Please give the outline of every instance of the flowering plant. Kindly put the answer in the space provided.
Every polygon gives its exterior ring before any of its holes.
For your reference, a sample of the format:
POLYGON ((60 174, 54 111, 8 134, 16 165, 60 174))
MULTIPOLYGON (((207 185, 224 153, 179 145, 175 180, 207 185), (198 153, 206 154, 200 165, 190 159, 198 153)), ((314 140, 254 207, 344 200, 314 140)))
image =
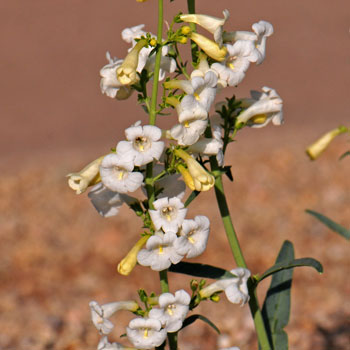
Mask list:
POLYGON ((225 154, 230 143, 234 142, 236 134, 246 127, 261 128, 270 124, 279 125, 283 124, 283 101, 275 90, 265 86, 259 91, 252 91, 249 98, 237 99, 233 96, 215 104, 217 92, 235 87, 243 80, 251 64, 261 64, 265 59, 267 38, 273 34, 273 25, 263 20, 252 25, 252 31, 227 31, 226 24, 229 14, 229 10, 223 10, 223 19, 196 13, 194 0, 188 0, 188 14, 178 13, 170 23, 165 34, 163 26, 163 0, 158 0, 158 31, 156 36, 143 30, 143 24, 122 31, 122 39, 132 45, 124 59, 113 58, 107 53, 108 64, 101 69, 101 92, 116 100, 131 98, 133 92, 137 91, 137 101, 149 116, 148 124, 144 125, 137 121, 125 130, 125 140, 121 140, 111 151, 86 166, 82 171, 68 175, 69 186, 79 194, 91 187, 88 197, 101 216, 108 217, 116 215, 123 204, 128 205, 143 222, 142 235, 118 266, 118 272, 123 275, 129 275, 137 263, 160 273, 161 295, 147 294, 143 289, 138 290, 140 301, 119 301, 101 305, 94 301, 90 303, 92 321, 102 336, 98 349, 123 349, 124 345, 109 342, 107 337, 113 330, 114 325, 110 319, 117 311, 128 310, 136 315, 126 327, 126 335, 133 348, 140 349, 177 349, 178 333, 199 318, 217 330, 216 326, 205 316, 190 314, 199 304, 207 300, 218 302, 223 291, 230 303, 243 305, 249 304, 261 349, 288 349, 288 339, 284 329, 289 319, 290 292, 293 268, 300 266, 310 266, 322 273, 322 264, 311 258, 295 259, 293 245, 290 241, 285 241, 276 259, 276 264, 263 273, 252 275, 247 266, 230 216, 223 184, 223 175, 232 179, 229 165, 225 165, 225 154), (202 215, 187 219, 188 207, 200 193, 214 189, 229 244, 237 267, 228 271, 208 264, 191 263, 183 260, 200 256, 206 248, 210 229, 210 219, 202 215), (188 291, 182 289, 172 292, 167 279, 167 271, 199 277, 201 281, 191 280, 188 291), (260 282, 269 276, 273 279, 261 309, 255 291, 260 282), (167 113, 177 115, 176 123, 167 131, 156 126, 156 117, 167 113), (191 50, 192 65, 187 65, 181 56, 187 43, 191 50), (196 24, 210 33, 206 36, 197 32, 196 24), (140 188, 145 196, 133 195, 140 188), (192 191, 185 200, 186 188, 192 191), (161 100, 157 95, 162 87, 161 100), (153 86, 149 96, 149 82, 153 86), (216 114, 210 115, 214 105, 216 114), (215 279, 209 284, 206 279, 215 279))

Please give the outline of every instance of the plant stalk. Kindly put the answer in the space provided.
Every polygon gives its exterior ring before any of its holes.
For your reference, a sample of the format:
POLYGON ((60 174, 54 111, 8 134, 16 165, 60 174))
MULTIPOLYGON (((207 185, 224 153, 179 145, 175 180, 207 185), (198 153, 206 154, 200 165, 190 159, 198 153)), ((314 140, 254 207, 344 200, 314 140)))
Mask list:
MULTIPOLYGON (((222 178, 222 173, 219 172, 219 167, 215 157, 210 157, 211 170, 213 172, 220 173, 216 176, 215 185, 215 192, 218 205, 225 230, 236 264, 240 267, 247 268, 247 266, 233 225, 228 206, 224 190, 222 178)), ((252 283, 248 283, 249 294, 250 296, 249 305, 252 316, 253 317, 259 343, 262 350, 271 350, 271 348, 264 323, 256 294, 254 285, 252 283)))
POLYGON ((154 73, 152 90, 151 105, 149 117, 149 125, 155 125, 156 121, 157 109, 157 101, 158 89, 159 75, 160 67, 162 52, 162 43, 163 21, 163 0, 158 0, 158 20, 157 43, 157 51, 156 55, 154 73))

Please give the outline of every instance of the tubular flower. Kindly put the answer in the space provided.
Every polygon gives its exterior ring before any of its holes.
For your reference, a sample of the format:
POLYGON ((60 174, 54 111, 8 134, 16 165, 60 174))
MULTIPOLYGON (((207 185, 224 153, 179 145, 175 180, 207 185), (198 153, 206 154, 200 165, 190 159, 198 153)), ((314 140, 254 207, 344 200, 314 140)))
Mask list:
POLYGON ((155 319, 149 318, 143 318, 139 317, 130 321, 129 325, 126 329, 127 337, 137 349, 150 349, 159 346, 163 343, 166 338, 167 334, 165 329, 163 329, 160 321, 155 319))
POLYGON ((186 152, 180 149, 176 149, 174 154, 184 160, 187 166, 187 171, 184 171, 184 167, 179 166, 178 169, 182 174, 184 178, 185 183, 189 186, 190 189, 200 191, 206 191, 213 187, 215 183, 215 178, 210 174, 190 155, 186 152))
POLYGON ((228 300, 232 303, 238 304, 240 303, 242 305, 249 301, 249 295, 247 286, 247 282, 250 276, 250 271, 244 268, 237 268, 230 271, 236 277, 225 279, 218 280, 215 282, 202 289, 199 293, 202 298, 208 298, 213 294, 220 291, 224 291, 228 300))
POLYGON ((254 42, 257 52, 259 56, 258 60, 256 62, 257 64, 261 64, 265 58, 266 44, 267 37, 271 36, 273 33, 273 26, 268 22, 262 20, 252 25, 253 32, 244 31, 226 32, 223 35, 223 42, 230 42, 240 40, 246 40, 254 42))
POLYGON ((167 231, 164 235, 161 231, 157 231, 154 235, 150 237, 146 244, 146 249, 143 249, 138 253, 137 258, 138 263, 143 266, 150 266, 152 270, 157 271, 161 271, 169 268, 171 264, 177 264, 182 260, 183 256, 177 253, 174 245, 177 239, 176 233, 171 231, 167 231))
POLYGON ((171 80, 164 83, 164 87, 167 89, 182 89, 187 94, 180 103, 174 98, 167 99, 167 102, 175 107, 177 111, 180 124, 188 120, 199 119, 203 120, 207 118, 209 110, 215 98, 216 94, 217 77, 213 71, 207 71, 205 74, 197 70, 191 73, 191 80, 171 80))
POLYGON ((111 58, 110 53, 106 52, 106 57, 109 63, 103 67, 100 71, 101 80, 100 83, 101 92, 109 97, 119 99, 117 100, 122 100, 127 99, 131 95, 133 91, 131 87, 126 85, 123 85, 117 78, 116 70, 122 65, 123 61, 116 58, 111 58))
POLYGON ((180 236, 176 242, 175 247, 178 253, 184 255, 188 258, 193 258, 198 256, 203 253, 206 247, 208 239, 210 228, 210 224, 209 219, 205 216, 198 215, 200 216, 196 216, 194 220, 184 220, 180 233, 180 236))
POLYGON ((153 202, 154 210, 149 210, 150 215, 154 226, 156 230, 160 230, 162 228, 165 232, 170 231, 177 232, 179 228, 182 224, 187 212, 187 210, 184 205, 178 197, 169 198, 165 197, 166 198, 161 198, 153 202))
POLYGON ((213 63, 210 68, 215 71, 218 75, 218 85, 222 87, 232 86, 236 86, 243 80, 251 62, 255 62, 258 60, 259 56, 252 41, 238 40, 233 45, 225 44, 228 50, 228 55, 224 62, 220 63, 213 63))
POLYGON ((237 126, 241 123, 246 123, 252 127, 258 128, 266 126, 271 120, 274 125, 279 125, 283 124, 283 101, 274 89, 267 87, 262 88, 263 93, 256 91, 251 91, 252 99, 243 99, 241 105, 244 107, 248 107, 247 109, 240 113, 237 119, 237 126))
POLYGON ((349 129, 344 126, 341 126, 328 132, 322 136, 307 148, 306 151, 307 155, 309 156, 311 160, 314 160, 320 156, 326 149, 334 138, 339 135, 343 133, 350 132, 350 129, 349 129))
POLYGON ((189 306, 191 299, 190 295, 184 290, 177 290, 174 295, 170 293, 164 293, 159 296, 158 303, 161 309, 153 308, 149 314, 150 318, 160 320, 163 326, 165 326, 167 333, 177 332, 182 326, 184 320, 189 310, 189 306))
POLYGON ((95 326, 101 334, 109 334, 112 330, 114 326, 112 322, 107 319, 116 312, 120 310, 128 310, 133 312, 137 310, 140 306, 134 301, 126 301, 114 302, 106 304, 100 306, 96 301, 91 301, 89 304, 91 312, 92 323, 93 322, 95 326))
POLYGON ((103 336, 105 337, 102 337, 98 344, 97 350, 121 350, 126 348, 123 345, 116 342, 110 343, 108 341, 107 336, 103 336))
POLYGON ((75 173, 71 173, 67 175, 68 179, 68 183, 69 187, 76 191, 76 194, 80 194, 84 192, 88 187, 96 184, 101 181, 99 170, 100 165, 105 156, 103 156, 90 163, 79 172, 75 173))
POLYGON ((141 185, 143 180, 143 175, 139 172, 133 172, 134 166, 133 159, 135 158, 130 154, 126 154, 122 155, 116 154, 110 154, 103 159, 100 167, 100 171, 102 183, 109 189, 113 191, 121 193, 132 192, 136 191, 141 185))
POLYGON ((222 139, 201 137, 196 143, 190 146, 187 150, 189 152, 198 154, 211 156, 212 155, 217 155, 221 152, 223 147, 223 143, 222 139))
POLYGON ((177 140, 178 144, 184 146, 193 144, 197 142, 200 137, 205 131, 208 124, 207 120, 199 120, 193 119, 195 120, 188 120, 180 124, 173 126, 170 131, 171 138, 177 140))
POLYGON ((210 57, 219 62, 224 61, 227 54, 227 48, 224 46, 220 48, 220 46, 215 42, 200 34, 193 32, 192 31, 189 37, 192 41, 193 41, 210 57))
POLYGON ((119 273, 126 276, 130 274, 133 269, 136 265, 137 261, 137 255, 144 245, 148 240, 151 237, 148 235, 142 236, 139 240, 132 248, 126 256, 118 265, 118 269, 117 267, 118 273, 119 273))
POLYGON ((162 135, 161 131, 158 127, 150 125, 141 126, 139 121, 137 123, 126 129, 125 133, 127 141, 119 141, 117 148, 117 153, 123 154, 128 153, 132 154, 134 157, 134 165, 139 166, 145 165, 153 161, 154 159, 159 160, 164 148, 164 142, 160 140, 162 135))
POLYGON ((125 197, 129 197, 126 195, 122 195, 118 192, 114 192, 105 187, 102 183, 98 183, 100 184, 95 185, 88 194, 89 199, 90 198, 91 202, 100 215, 104 217, 109 217, 114 216, 118 214, 120 208, 124 202, 125 197))
POLYGON ((147 40, 141 39, 133 48, 128 54, 124 60, 120 67, 118 67, 116 71, 117 73, 117 78, 122 85, 131 85, 137 83, 139 79, 137 75, 137 71, 139 56, 139 54, 142 48, 147 45, 147 40))
POLYGON ((207 15, 197 14, 184 14, 180 15, 180 19, 185 22, 191 23, 195 23, 199 25, 214 35, 214 39, 221 47, 223 41, 222 37, 223 31, 223 27, 225 23, 229 17, 229 13, 228 9, 223 11, 224 18, 222 19, 207 15))

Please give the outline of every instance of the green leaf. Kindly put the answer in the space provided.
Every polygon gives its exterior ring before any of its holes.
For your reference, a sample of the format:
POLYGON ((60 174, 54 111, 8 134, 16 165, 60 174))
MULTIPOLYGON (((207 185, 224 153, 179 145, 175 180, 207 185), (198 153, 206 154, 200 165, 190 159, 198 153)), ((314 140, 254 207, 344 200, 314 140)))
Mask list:
POLYGON ((345 157, 350 156, 350 151, 348 151, 344 153, 339 157, 339 160, 343 160, 345 157))
POLYGON ((220 331, 216 325, 207 318, 204 316, 197 314, 190 316, 184 320, 183 324, 181 329, 182 329, 188 326, 193 323, 198 319, 202 320, 203 321, 213 328, 219 335, 220 333, 220 331))
POLYGON ((307 213, 315 217, 329 228, 335 232, 339 234, 348 240, 350 239, 350 230, 349 230, 337 223, 325 216, 319 213, 312 210, 307 209, 306 212, 307 213))
MULTIPOLYGON (((272 277, 271 283, 266 295, 265 301, 262 310, 262 314, 267 331, 274 350, 288 350, 288 337, 286 333, 284 333, 283 328, 288 324, 290 313, 290 295, 291 291, 293 268, 277 271, 272 277)), ((294 259, 294 251, 293 244, 286 240, 283 244, 276 260, 276 265, 280 264, 289 265, 294 259)))
POLYGON ((198 191, 194 190, 194 192, 193 190, 187 199, 184 205, 186 208, 200 193, 200 191, 198 191))
POLYGON ((288 337, 287 333, 283 330, 280 330, 275 333, 274 333, 272 337, 275 350, 284 349, 288 349, 288 337))
POLYGON ((264 279, 280 271, 290 269, 296 267, 308 266, 311 267, 315 268, 319 273, 323 273, 323 268, 321 263, 315 259, 311 258, 302 258, 298 259, 293 259, 292 261, 288 262, 282 261, 284 262, 278 263, 276 264, 264 272, 261 277, 258 278, 258 283, 259 283, 264 279))
POLYGON ((170 266, 169 271, 172 272, 184 274, 192 276, 204 278, 219 279, 224 279, 238 277, 226 270, 209 265, 197 263, 179 262, 178 264, 170 266))

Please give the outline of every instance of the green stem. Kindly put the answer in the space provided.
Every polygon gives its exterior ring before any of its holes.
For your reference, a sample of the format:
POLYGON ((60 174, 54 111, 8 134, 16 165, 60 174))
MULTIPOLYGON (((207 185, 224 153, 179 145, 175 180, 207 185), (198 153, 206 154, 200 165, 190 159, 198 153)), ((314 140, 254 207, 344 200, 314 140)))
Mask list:
MULTIPOLYGON (((157 102, 158 88, 160 65, 161 61, 162 49, 162 41, 163 19, 163 0, 158 0, 158 20, 157 43, 157 49, 153 79, 152 94, 151 101, 151 105, 149 111, 149 125, 155 125, 156 121, 157 109, 157 102)), ((154 194, 154 189, 153 185, 147 183, 147 180, 153 178, 153 164, 149 163, 146 167, 146 189, 148 197, 149 207, 151 209, 155 209, 153 208, 154 194)))
MULTIPOLYGON (((239 267, 248 268, 241 250, 237 236, 231 218, 225 194, 223 186, 222 174, 218 172, 219 168, 217 161, 215 157, 210 157, 211 169, 213 173, 217 173, 215 183, 215 192, 220 212, 226 233, 235 261, 239 267)), ((271 348, 267 334, 256 294, 254 286, 252 283, 248 283, 250 299, 249 304, 250 310, 254 321, 259 343, 262 350, 271 350, 271 348)))
POLYGON ((158 20, 157 43, 157 51, 156 55, 154 72, 153 81, 152 93, 151 106, 149 117, 149 121, 150 125, 155 125, 156 121, 157 110, 157 101, 158 89, 159 75, 160 67, 162 52, 162 42, 163 20, 163 0, 158 0, 158 20))
MULTIPOLYGON (((191 50, 192 60, 195 64, 197 61, 197 45, 192 40, 191 43, 191 50)), ((188 12, 191 14, 195 14, 195 0, 187 0, 188 12)), ((189 25, 192 31, 196 31, 196 24, 194 23, 189 23, 189 25)))

